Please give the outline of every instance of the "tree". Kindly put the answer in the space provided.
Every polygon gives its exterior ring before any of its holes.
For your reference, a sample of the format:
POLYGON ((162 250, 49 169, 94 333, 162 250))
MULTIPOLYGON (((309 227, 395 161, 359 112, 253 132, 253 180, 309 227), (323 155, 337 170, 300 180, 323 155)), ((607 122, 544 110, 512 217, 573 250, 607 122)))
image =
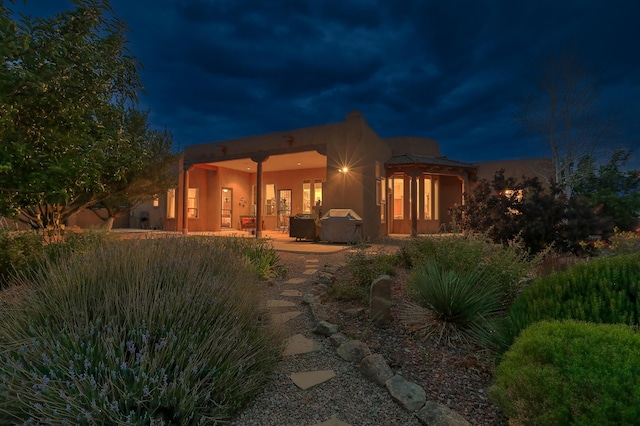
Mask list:
POLYGON ((122 162, 126 162, 129 166, 127 173, 123 176, 112 170, 107 172, 106 176, 118 176, 105 189, 101 194, 93 194, 97 202, 89 208, 105 222, 105 227, 110 230, 115 219, 128 213, 129 210, 144 202, 149 201, 159 194, 166 193, 168 189, 177 186, 177 170, 172 169, 177 166, 179 154, 172 152, 172 135, 167 131, 159 131, 151 129, 147 120, 149 113, 132 109, 128 109, 124 127, 129 143, 118 150, 120 155, 126 155, 129 159, 119 162, 110 163, 112 167, 119 167, 122 162))
POLYGON ((112 11, 106 0, 74 0, 75 9, 44 18, 23 17, 17 22, 13 20, 11 11, 0 2, 0 51, 2 58, 0 69, 0 185, 0 214, 19 217, 23 221, 39 227, 56 226, 71 215, 98 203, 95 194, 103 194, 110 183, 126 177, 133 159, 123 157, 117 150, 130 142, 123 129, 127 106, 135 102, 141 85, 138 75, 139 65, 134 57, 127 55, 124 21, 107 17, 112 11))
POLYGON ((615 127, 612 120, 599 111, 598 102, 599 93, 594 76, 585 65, 571 45, 542 53, 537 60, 538 66, 534 66, 535 74, 532 79, 532 88, 522 101, 516 119, 525 132, 537 135, 549 149, 554 167, 555 182, 566 186, 568 195, 570 195, 577 166, 581 158, 586 157, 598 158, 611 145, 616 133, 615 127))
POLYGON ((640 217, 640 171, 622 170, 629 159, 631 152, 622 150, 614 153, 608 162, 597 167, 594 160, 590 157, 586 157, 579 163, 577 176, 573 190, 574 195, 582 197, 591 205, 598 208, 603 216, 608 216, 619 229, 627 231, 632 230, 635 218, 640 217))
POLYGON ((539 252, 550 246, 562 252, 578 252, 581 248, 581 243, 593 235, 599 235, 606 238, 611 233, 613 226, 596 213, 593 208, 580 197, 567 198, 563 193, 562 186, 557 184, 545 185, 537 178, 524 177, 519 181, 514 178, 505 178, 503 169, 496 173, 492 181, 482 179, 470 194, 466 194, 465 204, 454 211, 454 218, 462 231, 484 233, 495 242, 505 244, 518 239, 533 253, 539 252))

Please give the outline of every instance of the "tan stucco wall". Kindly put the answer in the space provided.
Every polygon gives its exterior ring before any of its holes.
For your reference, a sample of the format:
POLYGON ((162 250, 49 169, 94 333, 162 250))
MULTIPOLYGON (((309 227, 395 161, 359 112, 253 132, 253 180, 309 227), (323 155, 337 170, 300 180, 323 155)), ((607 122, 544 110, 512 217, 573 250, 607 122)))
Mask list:
POLYGON ((478 168, 478 180, 484 179, 492 181, 495 173, 504 168, 506 177, 514 177, 520 180, 523 176, 530 177, 538 177, 544 182, 550 182, 554 177, 552 161, 548 158, 533 158, 529 159, 507 160, 475 163, 478 168))
POLYGON ((431 156, 437 157, 441 156, 438 143, 434 140, 428 138, 416 137, 393 137, 391 138, 385 138, 384 141, 388 144, 392 151, 393 155, 406 154, 413 154, 431 156))

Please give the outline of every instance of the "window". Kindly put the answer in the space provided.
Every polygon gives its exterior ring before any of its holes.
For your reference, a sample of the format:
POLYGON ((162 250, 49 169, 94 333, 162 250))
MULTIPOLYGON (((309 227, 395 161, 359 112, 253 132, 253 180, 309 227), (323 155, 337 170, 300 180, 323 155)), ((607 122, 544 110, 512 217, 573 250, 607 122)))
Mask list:
POLYGON ((187 212, 187 218, 199 218, 198 206, 199 208, 199 188, 188 188, 187 212))
POLYGON ((381 215, 380 217, 382 222, 386 222, 386 180, 385 178, 381 178, 379 182, 381 190, 380 191, 380 207, 381 205, 380 211, 381 215))
POLYGON ((316 179, 312 182, 311 180, 303 180, 303 214, 310 214, 313 206, 321 206, 323 199, 323 183, 321 179, 316 179))
POLYGON ((169 189, 167 193, 167 206, 166 217, 169 218, 175 218, 176 210, 176 199, 175 194, 176 190, 174 189, 169 189))
POLYGON ((252 185, 251 190, 251 213, 254 217, 256 214, 256 209, 257 211, 256 204, 257 206, 256 199, 256 185, 252 185))
POLYGON ((266 184, 265 189, 265 216, 276 216, 276 199, 275 184, 266 184))
POLYGON ((311 212, 311 181, 309 180, 304 180, 303 183, 303 213, 306 214, 310 214, 311 212))
POLYGON ((315 180, 314 181, 314 204, 317 206, 321 206, 322 204, 323 189, 322 186, 322 180, 317 179, 315 180))
POLYGON ((424 192, 423 206, 424 210, 423 217, 426 220, 431 220, 432 218, 433 207, 432 206, 433 201, 432 190, 433 192, 432 184, 432 180, 430 176, 428 176, 423 178, 423 194, 424 192))
POLYGON ((404 219, 404 177, 394 177, 393 180, 393 211, 394 219, 398 220, 400 219, 404 219))

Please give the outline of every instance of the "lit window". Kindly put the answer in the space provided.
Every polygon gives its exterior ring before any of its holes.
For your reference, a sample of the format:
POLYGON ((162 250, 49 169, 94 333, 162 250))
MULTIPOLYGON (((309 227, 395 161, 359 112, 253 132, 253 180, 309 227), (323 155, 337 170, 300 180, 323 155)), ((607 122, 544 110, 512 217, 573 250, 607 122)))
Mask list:
POLYGON ((187 212, 187 218, 198 218, 199 194, 199 188, 190 188, 188 189, 187 212))
POLYGON ((169 189, 167 193, 167 209, 166 214, 167 218, 175 218, 176 208, 176 199, 175 194, 176 190, 174 189, 169 189))
POLYGON ((267 184, 265 187, 265 216, 272 216, 276 215, 276 199, 275 184, 267 184))
POLYGON ((381 205, 380 212, 381 216, 380 217, 382 222, 386 222, 386 180, 385 178, 381 178, 379 183, 380 185, 380 207, 381 205))
POLYGON ((426 220, 432 220, 432 206, 433 198, 432 194, 433 190, 432 185, 432 179, 429 177, 424 177, 423 182, 423 191, 424 197, 423 202, 424 214, 423 218, 426 220))
POLYGON ((311 212, 311 181, 309 180, 304 180, 303 183, 303 213, 306 214, 310 214, 311 212))
POLYGON ((393 179, 393 215, 395 220, 404 219, 404 177, 397 177, 393 179))
POLYGON ((321 206, 322 204, 323 189, 322 186, 322 180, 317 179, 315 180, 314 181, 314 204, 317 206, 321 206))

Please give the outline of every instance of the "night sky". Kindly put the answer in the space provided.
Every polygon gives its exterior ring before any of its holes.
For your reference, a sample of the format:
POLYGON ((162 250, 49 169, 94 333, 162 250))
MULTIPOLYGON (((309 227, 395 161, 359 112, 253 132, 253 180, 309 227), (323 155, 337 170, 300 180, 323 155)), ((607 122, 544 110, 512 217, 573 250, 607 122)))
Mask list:
MULTIPOLYGON (((438 140, 443 155, 463 162, 548 156, 547 149, 530 137, 520 134, 514 120, 519 98, 530 85, 528 78, 540 51, 572 42, 598 78, 602 112, 616 116, 626 148, 640 147, 640 2, 629 0, 443 1, 383 0, 111 0, 116 15, 129 23, 129 47, 144 65, 141 75, 145 88, 140 107, 151 109, 151 122, 156 128, 170 130, 178 147, 341 121, 351 110, 359 110, 379 136, 422 136, 438 140)), ((33 15, 48 14, 70 7, 66 0, 29 0, 26 7, 33 15)), ((637 151, 630 165, 640 170, 640 155, 637 151)))

